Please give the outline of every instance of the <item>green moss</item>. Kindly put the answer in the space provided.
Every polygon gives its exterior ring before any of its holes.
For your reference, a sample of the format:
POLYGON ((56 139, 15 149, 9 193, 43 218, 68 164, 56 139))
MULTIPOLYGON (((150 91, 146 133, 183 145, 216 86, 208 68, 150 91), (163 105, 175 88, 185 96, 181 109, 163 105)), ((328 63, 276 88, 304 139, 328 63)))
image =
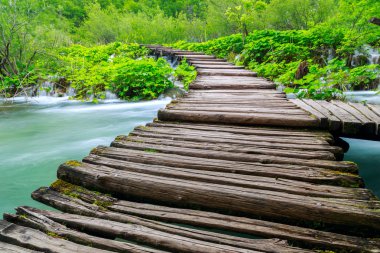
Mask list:
POLYGON ((150 127, 146 126, 139 126, 134 129, 139 130, 147 130, 145 131, 152 129, 150 127))
POLYGON ((152 149, 144 149, 145 152, 152 153, 158 153, 158 150, 152 149))
POLYGON ((124 135, 120 135, 116 137, 115 140, 115 141, 119 142, 124 141, 129 137, 124 135))
POLYGON ((67 165, 71 167, 78 167, 82 165, 82 163, 78 161, 74 160, 71 160, 66 162, 65 161, 65 165, 67 165))
POLYGON ((97 147, 93 149, 92 149, 90 153, 96 155, 101 155, 99 154, 103 153, 104 147, 97 147))
POLYGON ((114 203, 110 201, 105 201, 95 200, 93 204, 101 208, 102 209, 106 209, 114 203))
POLYGON ((60 239, 65 239, 66 241, 66 238, 58 235, 59 234, 53 233, 55 232, 48 231, 46 234, 51 237, 57 238, 60 239))
POLYGON ((83 192, 88 191, 85 188, 71 184, 59 179, 60 180, 57 180, 53 183, 51 184, 50 188, 62 193, 73 198, 78 198, 80 192, 83 192))
POLYGON ((28 218, 27 215, 23 214, 19 215, 19 218, 22 219, 27 219, 28 218))

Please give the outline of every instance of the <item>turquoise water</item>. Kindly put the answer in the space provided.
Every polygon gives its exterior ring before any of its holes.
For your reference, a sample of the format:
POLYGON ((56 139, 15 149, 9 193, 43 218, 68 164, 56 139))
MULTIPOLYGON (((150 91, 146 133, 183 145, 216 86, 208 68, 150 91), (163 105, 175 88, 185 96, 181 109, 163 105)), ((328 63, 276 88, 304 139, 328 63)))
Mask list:
POLYGON ((371 141, 354 139, 350 139, 344 138, 350 144, 350 148, 345 156, 345 160, 350 161, 356 162, 359 166, 359 170, 360 174, 364 179, 367 188, 371 189, 379 198, 380 196, 380 141, 371 141))
POLYGON ((100 104, 83 103, 68 101, 64 98, 50 98, 44 97, 30 104, 21 103, 9 106, 0 106, 0 213, 12 212, 15 207, 22 205, 30 205, 38 207, 42 205, 30 199, 31 192, 42 186, 47 186, 55 180, 57 167, 67 160, 82 159, 90 150, 98 145, 108 145, 117 135, 127 134, 136 126, 151 122, 156 116, 159 109, 164 107, 170 101, 169 99, 137 103, 121 103, 116 101, 100 104))

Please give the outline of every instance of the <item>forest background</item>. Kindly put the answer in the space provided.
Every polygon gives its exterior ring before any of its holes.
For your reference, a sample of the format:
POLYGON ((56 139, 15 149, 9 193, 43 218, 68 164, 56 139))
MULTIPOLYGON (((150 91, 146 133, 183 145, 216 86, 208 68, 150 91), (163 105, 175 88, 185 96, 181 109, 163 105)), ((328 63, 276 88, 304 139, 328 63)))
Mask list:
MULTIPOLYGON (((295 93, 302 97, 328 99, 338 96, 343 91, 353 89, 377 89, 379 77, 379 59, 370 59, 371 53, 380 47, 380 27, 368 22, 372 17, 380 16, 380 1, 376 0, 170 0, 0 0, 0 94, 5 97, 12 97, 41 88, 41 84, 47 81, 55 83, 54 89, 65 89, 69 85, 76 90, 75 99, 103 99, 107 89, 126 99, 153 99, 173 85, 168 77, 173 74, 167 63, 161 59, 148 58, 149 51, 133 43, 150 43, 171 45, 177 48, 201 51, 219 56, 258 72, 262 76, 273 80, 285 87, 285 91, 295 93), (307 71, 301 78, 295 75, 301 63, 307 66, 307 71)), ((175 75, 189 83, 195 78, 194 69, 183 62, 175 75)))

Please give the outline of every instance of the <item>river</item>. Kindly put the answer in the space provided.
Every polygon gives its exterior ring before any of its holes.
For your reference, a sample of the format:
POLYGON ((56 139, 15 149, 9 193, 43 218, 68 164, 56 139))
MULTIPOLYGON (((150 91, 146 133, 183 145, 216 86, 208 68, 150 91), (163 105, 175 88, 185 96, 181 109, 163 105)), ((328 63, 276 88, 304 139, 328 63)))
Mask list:
POLYGON ((8 106, 0 106, 0 214, 6 212, 12 212, 15 207, 22 205, 30 205, 38 207, 43 206, 30 198, 31 192, 42 186, 47 186, 55 180, 58 166, 67 160, 82 159, 90 150, 98 145, 108 145, 117 135, 127 134, 135 127, 152 121, 157 115, 158 110, 171 101, 167 99, 146 102, 132 103, 121 102, 116 100, 108 101, 104 103, 96 104, 70 101, 65 98, 41 97, 31 103, 18 103, 8 106))

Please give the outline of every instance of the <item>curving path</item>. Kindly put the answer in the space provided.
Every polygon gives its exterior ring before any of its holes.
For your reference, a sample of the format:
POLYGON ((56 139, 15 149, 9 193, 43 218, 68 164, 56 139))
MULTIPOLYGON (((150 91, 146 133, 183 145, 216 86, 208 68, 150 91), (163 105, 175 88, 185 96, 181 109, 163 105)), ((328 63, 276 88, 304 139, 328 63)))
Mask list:
POLYGON ((148 46, 157 54, 186 59, 198 69, 198 77, 185 97, 173 102, 160 112, 155 122, 137 128, 127 136, 118 136, 110 147, 97 147, 82 161, 69 161, 59 167, 57 174, 59 179, 49 187, 43 187, 33 192, 32 197, 61 211, 48 211, 27 207, 19 207, 16 214, 6 214, 0 224, 0 252, 205 252, 209 253, 240 252, 314 252, 318 250, 333 250, 337 252, 380 252, 380 202, 369 190, 365 189, 356 164, 342 161, 343 151, 331 134, 321 129, 321 119, 300 108, 297 104, 287 100, 284 94, 275 90, 273 83, 256 77, 255 73, 232 65, 220 59, 199 53, 175 50, 159 46, 148 46))

